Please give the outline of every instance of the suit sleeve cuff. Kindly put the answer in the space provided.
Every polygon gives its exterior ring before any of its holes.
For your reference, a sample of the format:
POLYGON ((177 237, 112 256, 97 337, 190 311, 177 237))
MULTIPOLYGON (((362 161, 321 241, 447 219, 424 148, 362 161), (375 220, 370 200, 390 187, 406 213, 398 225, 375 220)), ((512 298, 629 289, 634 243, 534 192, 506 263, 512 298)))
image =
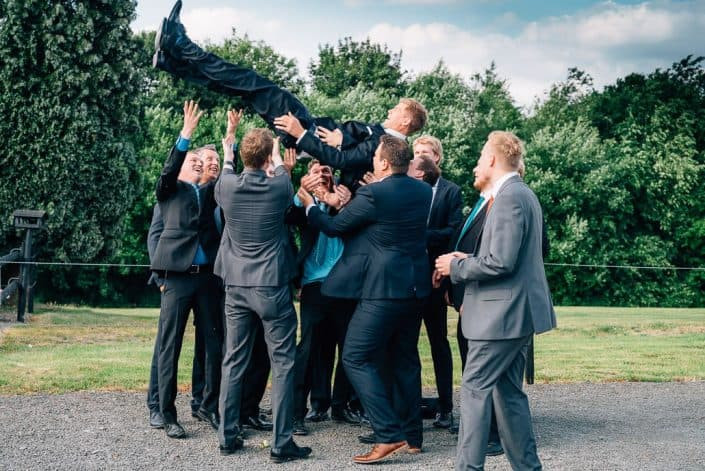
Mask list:
POLYGON ((184 152, 188 150, 190 143, 190 139, 187 139, 179 135, 175 145, 178 150, 184 152))
POLYGON ((306 210, 306 216, 308 216, 310 211, 314 206, 315 208, 315 204, 312 203, 307 206, 305 212, 306 210))
POLYGON ((299 137, 296 141, 296 144, 297 146, 304 137, 308 131, 307 130, 303 130, 305 131, 299 137))
POLYGON ((461 259, 457 258, 455 258, 451 260, 450 271, 450 276, 451 282, 456 284, 460 283, 464 280, 460 280, 458 276, 459 266, 461 259))

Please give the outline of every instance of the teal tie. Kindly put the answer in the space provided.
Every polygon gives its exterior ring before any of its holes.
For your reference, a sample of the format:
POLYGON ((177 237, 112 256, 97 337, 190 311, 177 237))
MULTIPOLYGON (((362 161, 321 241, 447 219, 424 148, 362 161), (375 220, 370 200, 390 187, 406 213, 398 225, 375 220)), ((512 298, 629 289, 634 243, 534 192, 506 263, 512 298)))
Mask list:
POLYGON ((456 243, 455 250, 458 250, 459 243, 471 225, 475 217, 479 211, 485 199, 483 196, 480 196, 475 205, 473 209, 467 219, 460 234, 456 243))

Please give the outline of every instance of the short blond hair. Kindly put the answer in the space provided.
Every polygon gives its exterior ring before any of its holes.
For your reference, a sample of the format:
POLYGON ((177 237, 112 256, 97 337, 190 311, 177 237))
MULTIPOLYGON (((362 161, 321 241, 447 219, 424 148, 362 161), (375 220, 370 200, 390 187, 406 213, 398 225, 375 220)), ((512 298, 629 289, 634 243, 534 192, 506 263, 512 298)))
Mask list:
POLYGON ((414 148, 417 144, 427 145, 430 146, 432 150, 435 154, 439 156, 439 163, 443 158, 443 152, 442 145, 441 141, 437 138, 433 136, 429 135, 423 135, 414 140, 413 144, 414 148))
POLYGON ((512 170, 518 170, 521 161, 524 159, 525 151, 524 143, 513 133, 508 131, 492 131, 488 137, 488 142, 500 155, 505 166, 512 170))
POLYGON ((422 129, 426 124, 428 117, 427 111, 423 105, 414 99, 408 98, 402 98, 399 103, 403 105, 409 115, 410 120, 408 133, 412 134, 422 129))

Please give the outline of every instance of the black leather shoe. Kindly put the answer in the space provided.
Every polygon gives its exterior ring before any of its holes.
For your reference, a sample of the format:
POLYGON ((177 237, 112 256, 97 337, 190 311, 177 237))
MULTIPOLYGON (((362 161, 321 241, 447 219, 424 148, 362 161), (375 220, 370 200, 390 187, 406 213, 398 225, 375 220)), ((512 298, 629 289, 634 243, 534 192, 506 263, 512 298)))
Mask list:
POLYGON ((311 454, 312 450, 310 447, 298 447, 292 439, 277 453, 270 449, 270 460, 275 463, 281 463, 294 460, 306 458, 311 454))
POLYGON ((150 427, 157 429, 163 429, 164 427, 164 420, 162 414, 158 411, 150 411, 149 422, 150 427))
POLYGON ((504 454, 504 451, 502 446, 501 443, 495 442, 488 442, 488 444, 486 452, 486 456, 496 456, 504 454))
POLYGON ((168 20, 174 22, 180 22, 180 13, 182 6, 182 2, 181 0, 177 0, 169 15, 168 20))
POLYGON ((320 422, 325 421, 329 419, 327 412, 328 411, 320 411, 312 410, 306 415, 305 419, 312 422, 320 422))
POLYGON ((459 423, 454 423, 448 429, 451 434, 453 434, 457 435, 459 432, 459 423))
POLYGON ((214 412, 209 412, 202 409, 198 409, 196 413, 196 417, 200 420, 209 424, 213 429, 218 430, 220 421, 218 414, 214 412))
POLYGON ((347 408, 335 409, 331 409, 331 417, 334 422, 341 422, 356 425, 360 425, 360 416, 356 413, 350 409, 346 407, 347 408))
POLYGON ((186 35, 185 29, 181 23, 169 21, 164 17, 159 27, 155 36, 155 50, 160 51, 158 50, 170 51, 176 42, 178 38, 186 35))
POLYGON ((294 420, 293 425, 293 435, 301 436, 305 436, 309 434, 309 432, 304 423, 302 420, 294 420))
POLYGON ((363 413, 360 414, 360 425, 365 427, 370 428, 372 427, 369 418, 363 413))
POLYGON ((242 426, 252 427, 251 428, 262 431, 269 431, 273 430, 273 423, 269 421, 265 420, 261 417, 255 417, 251 416, 243 419, 242 426))
POLYGON ((169 438, 174 438, 178 439, 186 437, 186 433, 183 427, 177 422, 171 423, 164 423, 164 427, 166 434, 169 438))
POLYGON ((441 412, 436 414, 436 418, 432 425, 436 428, 442 428, 449 429, 453 424, 453 417, 452 412, 447 412, 445 413, 441 412))
POLYGON ((233 441, 231 444, 225 447, 221 445, 219 448, 220 454, 224 456, 230 455, 234 453, 243 448, 244 441, 238 436, 233 441))
POLYGON ((371 433, 362 434, 358 436, 358 439, 361 443, 366 444, 374 444, 378 443, 378 441, 377 437, 374 432, 369 432, 371 433))

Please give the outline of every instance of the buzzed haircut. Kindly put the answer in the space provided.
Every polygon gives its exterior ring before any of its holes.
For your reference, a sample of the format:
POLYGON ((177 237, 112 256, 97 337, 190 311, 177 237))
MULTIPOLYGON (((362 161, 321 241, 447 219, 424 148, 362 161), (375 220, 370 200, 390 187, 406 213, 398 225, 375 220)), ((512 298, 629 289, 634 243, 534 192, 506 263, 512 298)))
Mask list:
POLYGON ((492 131, 488 137, 488 141, 500 155, 502 161, 506 167, 514 171, 518 170, 520 163, 524 158, 525 154, 525 149, 524 144, 514 133, 507 131, 492 131))
POLYGON ((240 149, 241 158, 245 167, 252 168, 262 168, 269 159, 272 153, 273 145, 273 138, 270 130, 262 128, 255 128, 246 133, 241 142, 240 149))
POLYGON ((412 159, 412 155, 409 146, 404 140, 385 134, 380 139, 380 158, 388 161, 392 169, 393 173, 406 173, 408 169, 409 164, 412 159))
POLYGON ((439 162, 443 159, 443 152, 442 145, 441 141, 437 138, 433 136, 429 135, 422 135, 414 140, 413 145, 414 146, 418 145, 416 144, 428 145, 435 154, 439 156, 439 162))
POLYGON ((431 185, 435 185, 439 178, 441 174, 441 170, 436 164, 430 156, 426 155, 420 155, 414 158, 419 160, 416 166, 417 169, 423 172, 423 181, 431 185))
POLYGON ((415 100, 410 98, 401 98, 400 103, 404 105, 407 112, 410 118, 409 129, 409 133, 412 134, 422 129, 426 125, 428 116, 427 110, 425 108, 422 104, 415 100))

